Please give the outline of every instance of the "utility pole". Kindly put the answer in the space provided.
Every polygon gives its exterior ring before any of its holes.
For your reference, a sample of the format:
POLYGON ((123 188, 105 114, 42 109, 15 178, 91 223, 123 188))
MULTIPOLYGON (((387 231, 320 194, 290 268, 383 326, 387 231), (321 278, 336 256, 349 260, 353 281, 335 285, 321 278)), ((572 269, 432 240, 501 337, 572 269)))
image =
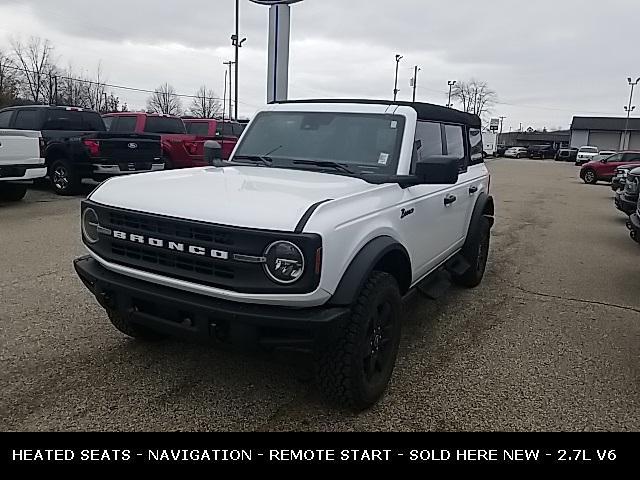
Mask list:
POLYGON ((57 105, 59 100, 58 91, 58 75, 54 76, 54 105, 57 105))
POLYGON ((508 117, 502 116, 498 118, 500 118, 500 129, 498 139, 498 143, 500 143, 500 141, 503 131, 503 121, 508 117))
POLYGON ((453 108, 453 104, 451 102, 452 90, 453 86, 458 82, 454 80, 452 81, 448 81, 449 92, 448 97, 448 102, 446 106, 449 108, 453 108))
MULTIPOLYGON (((246 37, 240 40, 239 31, 240 4, 239 1, 241 0, 236 0, 235 21, 235 34, 231 36, 232 44, 235 48, 235 119, 238 119, 239 88, 239 48, 241 48, 246 40, 246 37)), ((228 115, 231 117, 231 110, 228 115)), ((231 98, 231 91, 230 96, 231 98)))
POLYGON ((397 95, 399 91, 398 86, 398 80, 399 66, 400 60, 404 57, 402 56, 398 54, 397 53, 395 57, 396 63, 395 81, 394 88, 394 103, 397 99, 397 95))
POLYGON ((416 96, 417 82, 418 72, 422 70, 417 66, 414 66, 414 75, 412 83, 413 89, 413 100, 414 104, 416 100, 416 96))
MULTIPOLYGON (((229 91, 229 120, 233 119, 232 118, 232 66, 233 66, 235 62, 231 61, 227 61, 229 62, 223 62, 224 65, 228 66, 229 91)), ((226 84, 225 87, 226 89, 226 84)))
POLYGON ((104 102, 104 112, 107 113, 108 113, 108 100, 107 93, 105 92, 103 92, 104 102))
POLYGON ((635 109, 635 106, 632 106, 633 96, 635 86, 640 82, 640 77, 637 78, 635 82, 633 82, 631 77, 628 77, 628 82, 631 88, 628 106, 624 107, 627 114, 625 125, 624 137, 623 142, 623 150, 628 149, 630 141, 630 137, 628 132, 628 128, 630 116, 631 112, 635 109))

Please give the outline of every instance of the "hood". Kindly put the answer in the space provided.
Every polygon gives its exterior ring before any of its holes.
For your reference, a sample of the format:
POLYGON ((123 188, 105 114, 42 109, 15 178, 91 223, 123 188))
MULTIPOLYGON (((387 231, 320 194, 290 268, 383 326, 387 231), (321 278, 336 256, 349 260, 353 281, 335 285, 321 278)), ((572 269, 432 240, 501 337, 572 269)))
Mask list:
POLYGON ((239 166, 219 168, 208 167, 140 174, 110 179, 95 190, 90 196, 90 200, 105 205, 137 211, 211 223, 269 230, 293 231, 309 208, 316 203, 352 195, 376 187, 360 179, 318 172, 272 168, 239 166))

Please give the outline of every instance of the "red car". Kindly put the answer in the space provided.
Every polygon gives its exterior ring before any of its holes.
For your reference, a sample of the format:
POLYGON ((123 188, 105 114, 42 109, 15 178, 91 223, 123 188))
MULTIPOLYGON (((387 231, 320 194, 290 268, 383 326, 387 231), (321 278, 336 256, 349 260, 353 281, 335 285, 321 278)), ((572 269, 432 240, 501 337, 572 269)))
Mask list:
POLYGON ((598 181, 611 181, 614 176, 617 167, 631 163, 640 163, 640 152, 634 151, 624 151, 610 156, 601 160, 589 162, 583 165, 580 171, 580 177, 585 183, 594 184, 598 181))
POLYGON ((186 126, 187 133, 194 135, 200 143, 199 148, 203 148, 204 141, 209 140, 214 140, 219 142, 222 147, 222 158, 225 160, 229 159, 238 140, 247 125, 232 121, 224 121, 213 119, 204 119, 190 118, 183 120, 186 126))
POLYGON ((187 134, 186 127, 181 118, 169 115, 132 112, 109 114, 102 116, 109 132, 120 132, 154 134, 161 135, 162 154, 166 169, 197 167, 206 166, 203 149, 203 140, 199 139, 194 135, 187 134))

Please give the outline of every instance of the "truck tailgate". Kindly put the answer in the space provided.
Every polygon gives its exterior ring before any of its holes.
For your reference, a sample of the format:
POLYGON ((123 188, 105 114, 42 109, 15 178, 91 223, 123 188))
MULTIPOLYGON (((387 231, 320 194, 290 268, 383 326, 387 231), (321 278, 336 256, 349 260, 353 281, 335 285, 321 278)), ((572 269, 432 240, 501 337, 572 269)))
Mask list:
POLYGON ((39 165, 44 164, 44 159, 40 158, 40 141, 38 136, 26 135, 19 132, 15 132, 8 130, 0 130, 0 165, 8 166, 9 165, 39 165))
POLYGON ((156 135, 138 134, 129 134, 100 132, 84 137, 99 141, 100 147, 100 157, 105 163, 110 161, 114 164, 143 163, 147 164, 156 163, 161 163, 161 159, 162 155, 161 148, 160 136, 156 135))

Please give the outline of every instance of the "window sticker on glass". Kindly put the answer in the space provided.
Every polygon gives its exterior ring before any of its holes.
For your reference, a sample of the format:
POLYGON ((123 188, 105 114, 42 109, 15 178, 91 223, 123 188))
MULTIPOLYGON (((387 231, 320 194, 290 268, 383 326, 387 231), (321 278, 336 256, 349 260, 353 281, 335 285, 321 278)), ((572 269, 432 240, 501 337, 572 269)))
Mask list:
POLYGON ((396 121, 392 121, 391 124, 390 128, 393 129, 397 129, 398 122, 396 121))
POLYGON ((387 165, 389 157, 389 154, 387 153, 381 153, 379 157, 378 164, 383 165, 387 165))

